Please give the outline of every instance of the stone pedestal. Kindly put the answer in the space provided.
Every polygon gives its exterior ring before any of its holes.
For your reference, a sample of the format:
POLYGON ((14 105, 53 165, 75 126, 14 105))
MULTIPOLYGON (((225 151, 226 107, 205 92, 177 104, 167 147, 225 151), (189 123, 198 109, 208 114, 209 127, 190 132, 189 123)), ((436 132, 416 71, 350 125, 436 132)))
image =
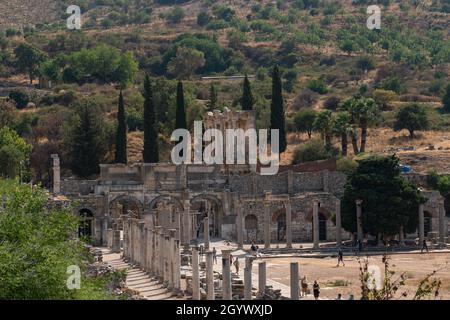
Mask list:
POLYGON ((232 293, 231 280, 230 259, 230 255, 232 251, 233 250, 222 250, 222 280, 223 278, 222 285, 222 290, 223 300, 232 300, 232 293))
POLYGON ((299 271, 298 262, 291 262, 290 265, 290 286, 291 300, 299 300, 299 271))

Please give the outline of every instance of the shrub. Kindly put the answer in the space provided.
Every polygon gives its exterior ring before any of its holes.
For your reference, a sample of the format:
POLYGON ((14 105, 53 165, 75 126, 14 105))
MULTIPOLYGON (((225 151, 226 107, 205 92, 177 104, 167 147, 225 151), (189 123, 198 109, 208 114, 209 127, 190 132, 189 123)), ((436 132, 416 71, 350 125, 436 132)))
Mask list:
POLYGON ((314 139, 309 141, 295 149, 294 152, 293 164, 297 164, 307 162, 321 160, 325 160, 333 157, 334 152, 332 150, 328 150, 325 146, 321 140, 314 139))
POLYGON ((185 11, 180 7, 175 7, 167 13, 165 17, 167 21, 173 24, 176 24, 180 22, 185 16, 185 11))
POLYGON ((323 80, 319 79, 313 79, 312 81, 311 79, 307 85, 307 88, 314 92, 318 93, 322 95, 327 93, 328 91, 326 85, 323 80))
POLYGON ((339 97, 335 96, 330 96, 324 103, 324 107, 329 110, 336 111, 338 108, 341 101, 341 100, 339 97))
POLYGON ((23 90, 13 90, 9 95, 9 96, 15 103, 17 108, 20 109, 25 108, 30 100, 28 93, 23 90))

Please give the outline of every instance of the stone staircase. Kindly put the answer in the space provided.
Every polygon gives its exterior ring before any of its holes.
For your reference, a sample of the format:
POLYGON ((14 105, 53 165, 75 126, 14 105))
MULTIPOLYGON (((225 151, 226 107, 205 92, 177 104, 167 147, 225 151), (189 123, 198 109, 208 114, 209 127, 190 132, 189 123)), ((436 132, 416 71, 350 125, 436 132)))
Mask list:
POLYGON ((166 288, 160 283, 151 277, 139 268, 128 263, 122 260, 120 254, 110 253, 109 250, 103 250, 103 261, 107 263, 116 269, 121 270, 127 270, 126 287, 139 293, 142 298, 148 300, 185 300, 186 298, 177 296, 166 288))

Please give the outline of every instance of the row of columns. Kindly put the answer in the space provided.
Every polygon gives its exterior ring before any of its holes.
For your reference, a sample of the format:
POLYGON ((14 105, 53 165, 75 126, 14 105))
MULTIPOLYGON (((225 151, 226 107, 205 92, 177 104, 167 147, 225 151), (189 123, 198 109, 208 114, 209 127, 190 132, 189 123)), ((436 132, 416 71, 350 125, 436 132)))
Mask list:
POLYGON ((179 292, 181 288, 180 282, 181 274, 180 242, 176 237, 177 233, 177 229, 165 229, 161 226, 149 227, 144 221, 136 219, 127 219, 124 221, 123 240, 123 254, 124 258, 134 264, 139 266, 150 275, 155 277, 169 289, 175 292, 179 292))

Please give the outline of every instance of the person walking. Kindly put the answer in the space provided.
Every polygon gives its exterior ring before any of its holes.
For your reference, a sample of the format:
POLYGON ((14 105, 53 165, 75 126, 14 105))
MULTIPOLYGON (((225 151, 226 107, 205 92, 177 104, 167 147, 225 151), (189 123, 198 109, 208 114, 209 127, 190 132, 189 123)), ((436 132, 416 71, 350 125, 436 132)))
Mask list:
POLYGON ((314 281, 313 288, 313 292, 315 300, 318 300, 320 295, 320 287, 317 281, 314 281))
POLYGON ((339 248, 338 253, 338 262, 337 267, 341 266, 340 265, 340 263, 341 261, 344 267, 345 265, 343 258, 343 252, 341 248, 339 248))
POLYGON ((234 264, 236 270, 236 274, 239 274, 239 267, 240 265, 238 257, 236 257, 236 258, 233 264, 234 264))
POLYGON ((215 247, 213 247, 213 252, 212 250, 213 254, 213 260, 214 264, 217 264, 217 252, 215 247))
POLYGON ((425 249, 428 254, 429 252, 426 240, 424 239, 423 239, 421 252, 422 254, 425 249))

